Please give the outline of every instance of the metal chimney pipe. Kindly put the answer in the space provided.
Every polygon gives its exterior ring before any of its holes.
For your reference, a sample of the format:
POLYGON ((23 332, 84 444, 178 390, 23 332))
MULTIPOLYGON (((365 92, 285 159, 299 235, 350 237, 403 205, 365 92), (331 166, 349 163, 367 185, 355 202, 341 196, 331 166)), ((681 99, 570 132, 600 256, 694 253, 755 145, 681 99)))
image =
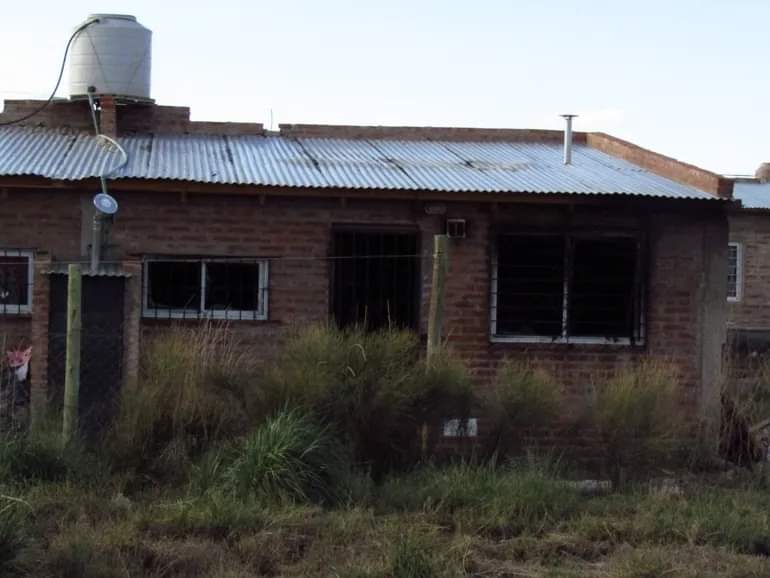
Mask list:
POLYGON ((566 123, 564 134, 564 144, 563 157, 565 165, 571 165, 572 159, 572 119, 578 116, 574 114, 564 114, 560 116, 565 119, 566 123))

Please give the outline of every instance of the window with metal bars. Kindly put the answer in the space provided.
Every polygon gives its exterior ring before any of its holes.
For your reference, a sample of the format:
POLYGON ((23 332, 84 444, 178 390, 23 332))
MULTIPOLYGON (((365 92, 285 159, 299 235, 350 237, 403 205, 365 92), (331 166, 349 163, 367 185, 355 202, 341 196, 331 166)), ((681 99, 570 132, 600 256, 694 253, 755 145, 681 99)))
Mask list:
POLYGON ((419 276, 418 236, 413 232, 380 232, 361 230, 340 230, 335 232, 333 240, 333 259, 332 312, 337 326, 346 327, 357 325, 372 330, 389 327, 418 328, 419 276))
POLYGON ((268 263, 265 259, 173 258, 151 258, 144 261, 144 297, 143 316, 155 318, 198 318, 207 317, 220 319, 267 320, 268 263))
POLYGON ((0 249, 0 314, 23 314, 31 312, 32 298, 33 268, 33 251, 13 249, 0 249))
POLYGON ((728 243, 728 262, 727 285, 727 300, 731 302, 737 302, 741 300, 742 286, 742 263, 743 259, 742 250, 742 243, 728 243))
POLYGON ((491 322, 493 338, 501 340, 528 341, 640 343, 643 337, 641 263, 641 241, 633 236, 599 236, 552 234, 525 235, 521 234, 503 234, 498 237, 493 270, 491 322))

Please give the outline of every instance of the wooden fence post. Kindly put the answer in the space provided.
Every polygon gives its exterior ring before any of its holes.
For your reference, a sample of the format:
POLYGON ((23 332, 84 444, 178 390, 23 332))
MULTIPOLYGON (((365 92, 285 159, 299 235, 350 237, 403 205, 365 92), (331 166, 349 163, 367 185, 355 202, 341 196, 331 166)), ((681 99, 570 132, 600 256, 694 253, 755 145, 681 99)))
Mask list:
POLYGON ((70 264, 68 270, 66 356, 63 413, 62 440, 64 445, 68 444, 76 437, 78 426, 78 415, 81 345, 81 295, 82 283, 80 266, 76 264, 70 264))
POLYGON ((449 258, 448 253, 448 239, 446 235, 434 235, 434 242, 433 269, 428 326, 427 359, 429 365, 442 346, 442 334, 444 318, 445 292, 445 286, 448 269, 449 258))

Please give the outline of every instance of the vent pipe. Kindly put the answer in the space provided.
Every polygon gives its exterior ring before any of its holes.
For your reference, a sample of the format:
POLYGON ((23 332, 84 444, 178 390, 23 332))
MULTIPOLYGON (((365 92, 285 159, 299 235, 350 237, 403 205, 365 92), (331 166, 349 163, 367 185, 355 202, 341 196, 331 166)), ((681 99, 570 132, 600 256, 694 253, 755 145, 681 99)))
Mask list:
POLYGON ((578 116, 574 114, 564 114, 560 116, 565 119, 566 123, 564 134, 564 144, 563 157, 565 165, 571 165, 572 161, 572 119, 578 116))

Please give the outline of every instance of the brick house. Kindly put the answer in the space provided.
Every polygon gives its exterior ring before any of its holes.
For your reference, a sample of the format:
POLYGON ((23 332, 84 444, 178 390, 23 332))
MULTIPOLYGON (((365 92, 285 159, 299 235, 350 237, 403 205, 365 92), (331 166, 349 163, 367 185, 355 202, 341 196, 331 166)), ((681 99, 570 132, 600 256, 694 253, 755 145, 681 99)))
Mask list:
POLYGON ((741 203, 732 209, 729 216, 728 282, 728 335, 734 351, 742 358, 747 354, 758 354, 770 351, 770 163, 761 165, 754 178, 737 178, 734 185, 735 199, 741 203))
MULTIPOLYGON (((112 379, 83 376, 83 387, 93 394, 136 378, 143 331, 180 319, 227 318, 261 356, 268 356, 288 327, 331 319, 342 325, 365 322, 372 328, 391 322, 425 332, 431 279, 430 254, 434 234, 452 233, 445 330, 451 347, 464 359, 481 386, 489 381, 503 356, 527 356, 555 371, 571 399, 583 400, 595 374, 650 355, 675 362, 680 369, 690 418, 716 425, 719 412, 718 388, 725 332, 728 223, 733 181, 599 133, 574 133, 570 163, 565 162, 561 131, 283 125, 272 133, 255 124, 191 122, 188 108, 115 103, 103 98, 100 115, 101 130, 119 140, 129 158, 95 140, 87 102, 57 101, 27 122, 0 129, 0 279, 8 288, 3 295, 0 330, 7 342, 26 340, 33 344, 33 409, 58 389, 62 370, 63 293, 66 263, 88 261, 93 215, 92 197, 100 190, 99 175, 109 170, 109 188, 121 207, 102 235, 102 265, 84 279, 84 355, 100 359, 115 372, 112 379)), ((20 117, 39 103, 7 100, 0 122, 20 117)))

